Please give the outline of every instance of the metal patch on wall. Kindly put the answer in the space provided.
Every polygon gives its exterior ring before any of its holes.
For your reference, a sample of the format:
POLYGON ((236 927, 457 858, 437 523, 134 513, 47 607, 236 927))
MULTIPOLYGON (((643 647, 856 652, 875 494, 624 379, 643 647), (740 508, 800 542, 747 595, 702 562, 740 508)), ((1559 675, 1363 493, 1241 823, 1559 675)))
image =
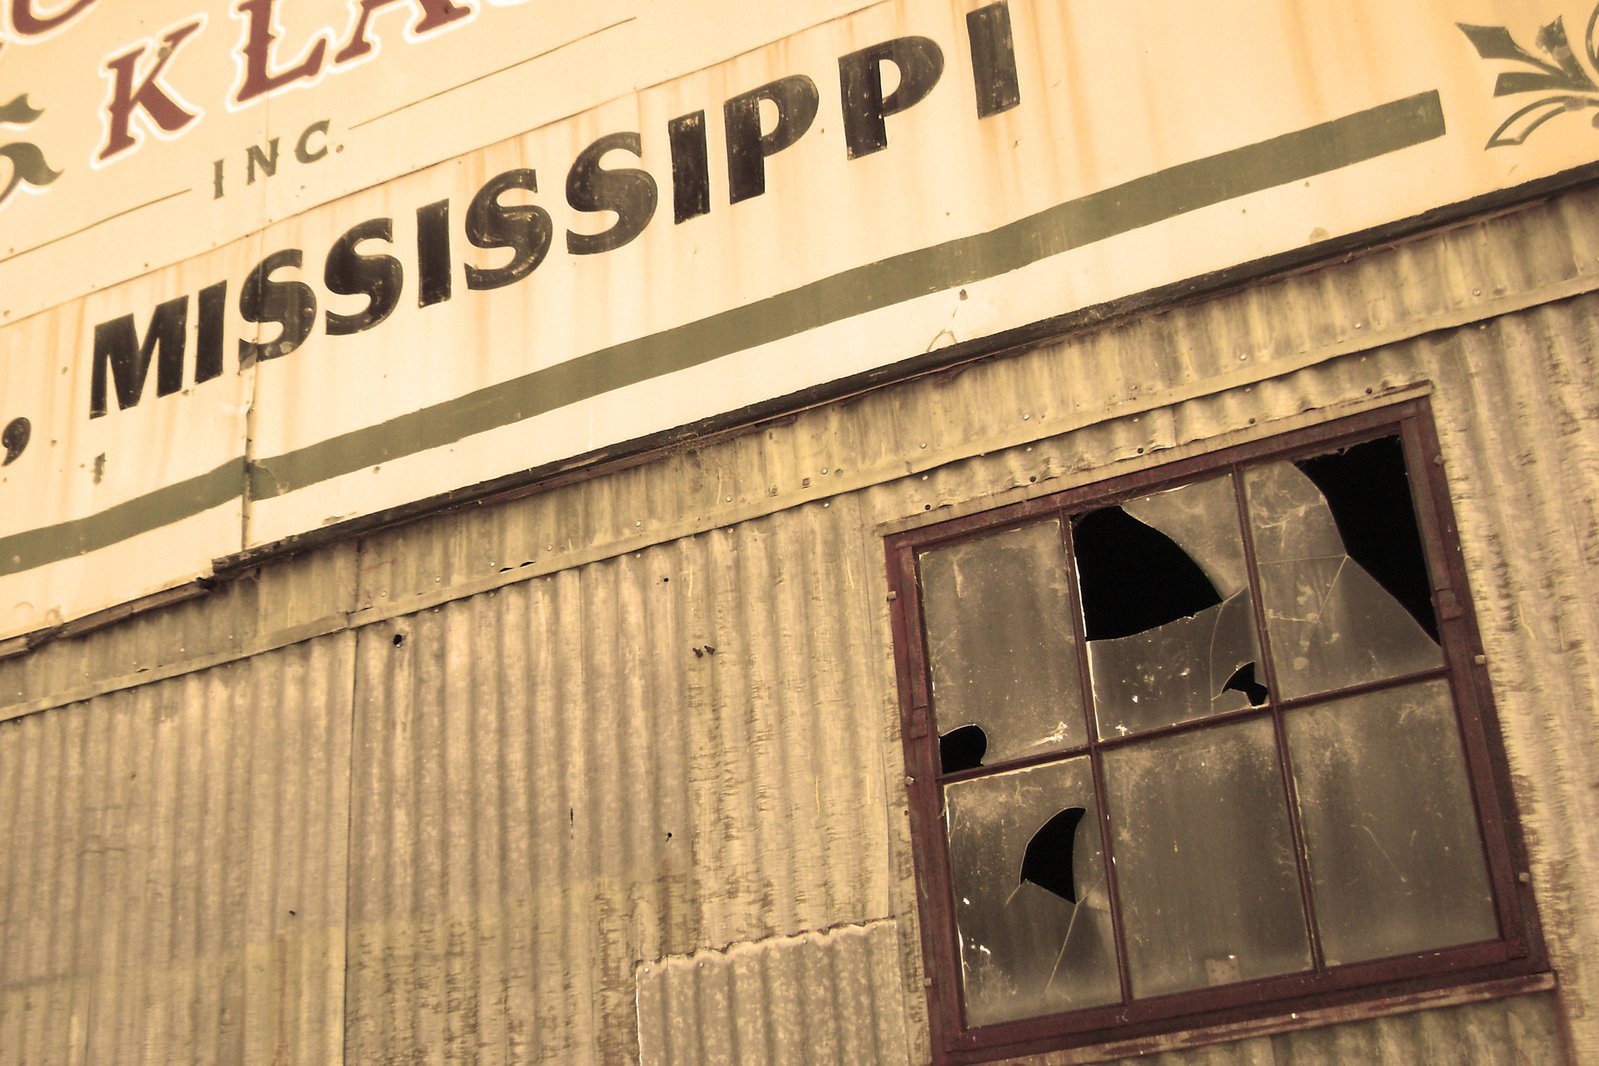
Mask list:
POLYGON ((795 1062, 903 1062, 909 1056, 895 921, 887 919, 791 936, 778 937, 644 963, 637 970, 640 1059, 644 1066, 676 1062, 743 1064, 795 1062))

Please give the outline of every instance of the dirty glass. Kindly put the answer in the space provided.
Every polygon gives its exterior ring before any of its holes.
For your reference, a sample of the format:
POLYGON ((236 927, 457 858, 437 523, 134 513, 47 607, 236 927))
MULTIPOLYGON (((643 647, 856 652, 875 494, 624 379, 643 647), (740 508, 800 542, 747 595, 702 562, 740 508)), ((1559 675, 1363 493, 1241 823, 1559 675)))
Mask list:
POLYGON ((1448 683, 1436 681, 1341 700, 1291 712, 1285 721, 1326 962, 1335 965, 1493 939, 1499 932, 1448 683))
POLYGON ((1108 750, 1104 757, 1106 787, 1131 982, 1135 996, 1146 997, 1308 970, 1311 960, 1296 861, 1271 720, 1258 718, 1108 750))
POLYGON ((1129 637, 1088 642, 1096 719, 1101 737, 1121 735, 1251 706, 1250 696, 1241 688, 1228 688, 1229 683, 1258 659, 1253 616, 1247 590, 1199 613, 1129 637))
POLYGON ((1403 605, 1347 554, 1328 503, 1312 481, 1292 463, 1282 462, 1251 469, 1245 476, 1267 628, 1281 698, 1294 698, 1441 666, 1441 649, 1403 605))
POLYGON ((1195 561, 1224 599, 1247 588, 1247 571, 1232 477, 1224 476, 1174 488, 1122 503, 1122 509, 1136 519, 1164 533, 1195 561))
POLYGON ((1059 520, 1050 520, 930 550, 920 556, 920 569, 936 721, 941 735, 973 724, 983 730, 984 764, 1082 745, 1086 738, 1059 520))
MULTIPOLYGON (((1240 676, 1264 677, 1264 670, 1250 670, 1260 658, 1232 478, 1221 477, 1160 492, 1122 504, 1123 512, 1169 538, 1203 573, 1221 602, 1189 614, 1177 603, 1163 615, 1171 620, 1127 636, 1089 641, 1087 645, 1099 736, 1117 736, 1251 706, 1251 696, 1240 676)), ((1255 690, 1254 702, 1264 702, 1263 690, 1255 690)), ((1080 558, 1080 567, 1087 571, 1094 563, 1080 558)), ((1129 557, 1126 565, 1139 566, 1143 560, 1129 557)))
POLYGON ((951 784, 945 788, 946 822, 967 1025, 976 1026, 1120 1001, 1120 991, 1091 767, 1087 756, 951 784))

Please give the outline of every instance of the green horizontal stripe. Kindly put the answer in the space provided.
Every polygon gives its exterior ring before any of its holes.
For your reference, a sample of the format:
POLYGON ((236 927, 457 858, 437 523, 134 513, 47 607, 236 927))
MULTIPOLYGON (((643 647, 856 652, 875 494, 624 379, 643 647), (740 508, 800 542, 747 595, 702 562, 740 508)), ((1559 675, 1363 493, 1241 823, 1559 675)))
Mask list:
POLYGON ((923 296, 998 276, 1060 253, 1224 201, 1334 170, 1442 136, 1445 128, 1438 93, 1427 92, 1230 152, 1179 165, 1057 206, 985 233, 954 240, 839 273, 781 294, 666 331, 613 346, 279 456, 260 460, 250 473, 252 498, 268 499, 377 464, 427 450, 731 354, 923 296))
POLYGON ((428 450, 741 351, 923 296, 995 277, 1067 251, 1228 200, 1322 174, 1438 138, 1446 132, 1439 96, 1434 90, 1241 148, 1186 163, 1056 206, 985 233, 954 240, 839 273, 789 291, 656 334, 608 347, 390 420, 249 465, 238 459, 198 478, 159 490, 86 519, 0 538, 0 576, 71 557, 177 521, 236 498, 246 473, 252 499, 270 499, 390 460, 428 450))
POLYGON ((207 473, 162 488, 84 518, 0 538, 0 577, 94 551, 238 500, 246 473, 246 460, 240 456, 207 473))

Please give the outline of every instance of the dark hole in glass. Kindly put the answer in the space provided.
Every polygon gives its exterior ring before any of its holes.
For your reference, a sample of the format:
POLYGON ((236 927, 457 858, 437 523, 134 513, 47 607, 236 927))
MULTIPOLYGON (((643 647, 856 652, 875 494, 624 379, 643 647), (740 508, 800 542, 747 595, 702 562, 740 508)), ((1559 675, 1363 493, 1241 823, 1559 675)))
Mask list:
POLYGON ((1222 602, 1220 596, 1198 565, 1168 536, 1129 516, 1118 506, 1082 514, 1073 523, 1073 535, 1085 621, 1085 636, 1090 641, 1125 637, 1186 617, 1222 602))
POLYGON ((1030 882, 1073 904, 1078 902, 1073 873, 1075 837, 1078 825, 1087 811, 1084 807, 1065 808, 1048 820, 1033 836, 1026 847, 1019 882, 1030 882))
POLYGON ((1244 693, 1252 706, 1260 707, 1266 703, 1269 693, 1268 689, 1257 681, 1255 662, 1249 662, 1234 672, 1223 687, 1223 689, 1244 693))
POLYGON ((1410 494, 1401 443, 1395 436, 1354 445, 1339 452, 1296 462, 1297 466, 1325 496, 1348 555, 1401 603, 1435 642, 1438 636, 1421 541, 1410 494))
POLYGON ((982 728, 974 724, 960 727, 940 736, 940 752, 942 772, 947 774, 980 767, 987 747, 987 737, 982 728))

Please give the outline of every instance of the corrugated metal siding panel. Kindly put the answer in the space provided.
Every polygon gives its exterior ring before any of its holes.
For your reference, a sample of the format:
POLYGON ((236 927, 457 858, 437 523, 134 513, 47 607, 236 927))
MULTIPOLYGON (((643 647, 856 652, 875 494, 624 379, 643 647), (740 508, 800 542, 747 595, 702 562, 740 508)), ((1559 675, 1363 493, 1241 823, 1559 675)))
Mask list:
POLYGON ((1566 1003, 1580 1055, 1599 1059, 1599 951, 1599 917, 1590 888, 1599 869, 1599 796, 1593 785, 1599 754, 1599 610, 1592 590, 1599 586, 1599 299, 1584 297, 1455 335, 1439 354, 1453 366, 1458 387, 1438 391, 1445 455, 1457 493, 1458 515, 1493 686, 1522 810, 1551 955, 1566 987, 1566 1003))
POLYGON ((759 1066, 763 1064, 884 1063, 907 1061, 907 1048, 895 925, 891 920, 731 946, 727 949, 665 959, 639 967, 637 990, 641 1062, 646 1066, 671 1066, 697 1063, 759 1066))
POLYGON ((361 631, 359 654, 360 704, 356 723, 348 1056, 350 1061, 631 1061, 637 1054, 634 966, 659 956, 888 915, 890 906, 884 754, 893 749, 886 658, 860 654, 874 644, 860 521, 818 506, 522 584, 361 631), (817 556, 841 560, 837 567, 816 569, 817 556))
POLYGON ((0 725, 0 848, 5 907, 0 923, 0 1064, 328 1062, 337 1060, 341 1023, 351 638, 346 636, 0 725))

